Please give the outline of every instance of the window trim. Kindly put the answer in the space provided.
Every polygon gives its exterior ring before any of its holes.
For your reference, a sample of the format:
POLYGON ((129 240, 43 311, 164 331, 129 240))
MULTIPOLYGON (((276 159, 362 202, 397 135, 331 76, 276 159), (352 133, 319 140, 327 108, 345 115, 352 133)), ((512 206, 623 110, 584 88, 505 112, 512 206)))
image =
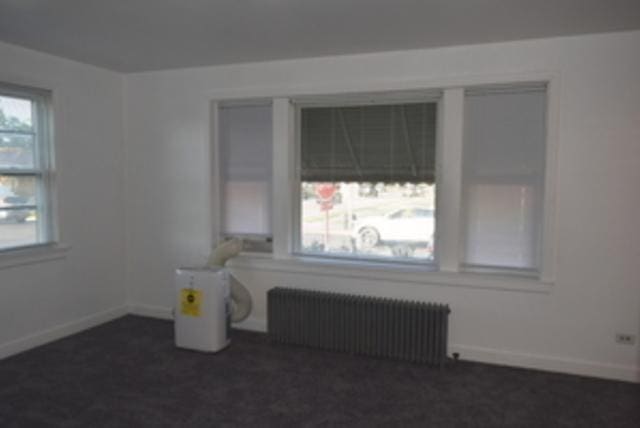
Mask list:
POLYGON ((40 195, 40 202, 37 206, 38 215, 41 220, 37 222, 38 233, 43 235, 42 241, 29 244, 4 248, 0 252, 0 267, 15 265, 12 261, 16 257, 21 260, 30 258, 31 254, 35 255, 38 260, 42 258, 42 254, 67 247, 59 244, 59 231, 57 217, 57 202, 55 182, 55 161, 53 115, 53 91, 36 87, 18 85, 0 81, 0 94, 12 97, 30 100, 35 111, 35 147, 37 159, 36 167, 28 169, 0 169, 0 173, 7 175, 15 175, 34 176, 39 183, 37 191, 40 195))
POLYGON ((351 260, 338 260, 325 257, 311 257, 291 256, 284 258, 277 258, 262 254, 248 254, 244 253, 228 261, 228 266, 234 270, 253 270, 291 274, 303 274, 323 277, 327 276, 381 282, 388 282, 417 285, 450 286, 466 288, 548 294, 555 285, 551 282, 543 281, 536 277, 522 275, 510 272, 449 272, 433 269, 428 266, 405 263, 365 261, 356 263, 351 260))
MULTIPOLYGON (((464 257, 468 243, 465 239, 460 239, 460 250, 459 271, 473 273, 487 273, 498 272, 513 273, 524 276, 542 278, 543 274, 542 264, 545 236, 543 232, 546 212, 546 196, 547 156, 546 152, 549 148, 549 126, 548 122, 549 100, 549 88, 550 82, 546 80, 509 84, 490 84, 469 86, 463 88, 464 103, 469 96, 477 96, 501 94, 522 94, 543 92, 545 96, 545 135, 544 139, 545 159, 544 172, 541 177, 543 190, 542 205, 542 215, 537 228, 538 239, 535 251, 539 254, 538 267, 534 268, 524 267, 503 266, 490 264, 484 264, 465 262, 464 257)), ((512 179, 505 181, 502 176, 488 178, 486 182, 494 184, 506 184, 511 185, 515 183, 512 179)), ((463 103, 462 122, 463 137, 462 142, 463 151, 466 144, 466 138, 464 134, 466 126, 465 120, 466 104, 463 103)), ((465 237, 469 229, 461 215, 459 224, 461 237, 465 237)), ((536 174, 525 176, 520 176, 519 184, 528 183, 534 178, 541 178, 536 174)), ((461 161, 461 185, 464 181, 464 152, 461 161)), ((469 200, 461 199, 460 209, 466 209, 465 205, 469 200)), ((461 198, 466 196, 461 188, 461 198)))
POLYGON ((559 146, 560 89, 560 75, 552 75, 543 81, 547 84, 546 95, 546 134, 544 187, 543 210, 543 222, 541 226, 541 247, 539 277, 541 281, 554 282, 556 269, 556 240, 557 222, 556 215, 557 181, 557 161, 559 146))
MULTIPOLYGON (((315 265, 316 261, 309 261, 294 257, 291 249, 293 228, 292 223, 293 208, 291 195, 294 190, 293 181, 295 170, 294 156, 295 140, 295 113, 291 100, 315 97, 323 97, 329 94, 346 96, 356 93, 370 93, 442 90, 490 85, 518 85, 534 82, 547 82, 547 123, 544 213, 542 229, 543 237, 540 270, 534 280, 528 275, 506 275, 495 273, 506 278, 501 289, 520 291, 519 278, 532 285, 532 290, 551 287, 555 282, 557 217, 556 212, 557 177, 557 161, 560 133, 560 113, 562 82, 562 74, 557 70, 549 69, 543 70, 531 69, 505 73, 495 72, 472 75, 460 75, 419 78, 387 79, 369 81, 355 80, 324 84, 284 84, 269 86, 223 89, 210 92, 209 97, 212 108, 211 141, 215 142, 215 130, 217 126, 215 119, 215 104, 219 100, 230 102, 242 102, 246 100, 268 99, 273 101, 274 187, 273 254, 256 257, 262 265, 277 264, 281 261, 289 266, 299 265, 301 273, 308 264, 315 265)), ((481 273, 465 270, 460 266, 451 271, 445 271, 440 264, 440 272, 426 271, 420 274, 420 283, 431 284, 431 278, 437 278, 444 274, 450 275, 452 285, 456 285, 469 275, 483 280, 494 276, 488 272, 481 273)), ((213 244, 217 243, 216 211, 220 206, 220 200, 215 192, 217 182, 215 169, 212 178, 212 232, 213 244)), ((363 272, 362 278, 373 280, 381 279, 378 272, 368 273, 367 263, 357 261, 340 263, 354 270, 363 272)), ((393 263, 398 269, 395 280, 402 281, 409 266, 393 263)), ((333 275, 332 268, 324 273, 333 275)), ((471 287, 476 288, 473 281, 469 281, 471 287)), ((211 156, 215 156, 215 145, 211 156)), ((316 263, 324 265, 323 260, 316 263)))
POLYGON ((24 246, 3 250, 0 254, 0 270, 19 266, 33 264, 48 261, 57 260, 65 258, 71 247, 67 245, 56 243, 40 244, 24 246))
MULTIPOLYGON (((298 112, 304 108, 314 108, 335 107, 333 108, 381 105, 396 105, 422 103, 437 103, 442 97, 443 89, 426 89, 422 90, 416 89, 417 90, 399 91, 357 92, 345 94, 305 96, 290 98, 298 112)), ((296 126, 300 123, 297 121, 296 126)))

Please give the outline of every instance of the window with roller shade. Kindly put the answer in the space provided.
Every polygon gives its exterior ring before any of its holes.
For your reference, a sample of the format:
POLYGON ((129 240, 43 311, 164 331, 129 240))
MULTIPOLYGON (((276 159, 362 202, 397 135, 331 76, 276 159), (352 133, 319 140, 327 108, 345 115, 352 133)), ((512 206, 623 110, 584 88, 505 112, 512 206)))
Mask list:
POLYGON ((219 120, 220 126, 219 143, 221 186, 220 186, 222 206, 221 213, 221 230, 223 238, 238 237, 243 238, 245 251, 271 251, 272 188, 272 105, 263 103, 254 105, 236 105, 222 106, 219 110, 219 120))
POLYGON ((300 212, 299 251, 304 254, 358 258, 415 261, 432 261, 434 257, 436 172, 435 167, 437 102, 431 100, 422 102, 336 106, 309 106, 300 108, 299 117, 300 154, 299 159, 300 183, 300 212))
POLYGON ((465 111, 462 195, 463 229, 464 233, 462 263, 471 267, 494 267, 538 271, 540 266, 542 235, 546 146, 546 84, 534 84, 511 87, 480 88, 467 90, 465 96, 465 111))

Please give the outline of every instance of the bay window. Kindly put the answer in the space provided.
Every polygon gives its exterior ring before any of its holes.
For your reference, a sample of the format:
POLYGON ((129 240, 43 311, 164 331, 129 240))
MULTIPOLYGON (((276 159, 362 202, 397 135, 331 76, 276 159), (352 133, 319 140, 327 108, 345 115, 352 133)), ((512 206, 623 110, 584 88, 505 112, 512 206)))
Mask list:
POLYGON ((222 237, 246 232, 273 237, 273 259, 300 263, 327 262, 344 269, 351 262, 355 268, 388 266, 397 269, 450 272, 509 273, 549 281, 553 252, 546 239, 552 230, 552 202, 548 188, 553 179, 548 165, 554 162, 553 151, 548 150, 548 83, 515 83, 463 87, 459 86, 435 90, 345 95, 329 95, 274 98, 264 114, 223 108, 218 109, 222 122, 218 136, 220 169, 222 237), (261 189, 246 189, 256 183, 261 189))

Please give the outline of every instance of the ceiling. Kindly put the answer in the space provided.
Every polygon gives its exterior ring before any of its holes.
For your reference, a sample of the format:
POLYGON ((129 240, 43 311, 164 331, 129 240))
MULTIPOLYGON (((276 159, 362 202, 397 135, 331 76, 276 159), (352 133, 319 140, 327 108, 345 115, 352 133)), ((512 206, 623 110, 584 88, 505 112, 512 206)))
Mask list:
POLYGON ((640 29, 640 0, 0 0, 0 40, 122 72, 130 72, 209 65, 444 46, 636 29, 640 29))

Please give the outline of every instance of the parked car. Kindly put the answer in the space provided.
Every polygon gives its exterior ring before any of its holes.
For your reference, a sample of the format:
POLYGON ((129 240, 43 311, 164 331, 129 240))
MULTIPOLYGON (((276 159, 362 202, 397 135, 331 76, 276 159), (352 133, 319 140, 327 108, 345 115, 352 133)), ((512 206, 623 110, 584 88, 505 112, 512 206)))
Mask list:
POLYGON ((400 244, 409 244, 429 246, 433 245, 434 225, 434 214, 433 210, 421 208, 403 208, 382 216, 368 217, 356 222, 352 238, 355 240, 358 249, 369 249, 381 244, 396 246, 400 244))
POLYGON ((13 209, 9 210, 1 208, 13 207, 17 207, 30 204, 29 198, 14 195, 10 196, 7 196, 2 199, 2 203, 0 203, 0 220, 8 222, 24 223, 31 214, 32 210, 28 209, 13 209))

